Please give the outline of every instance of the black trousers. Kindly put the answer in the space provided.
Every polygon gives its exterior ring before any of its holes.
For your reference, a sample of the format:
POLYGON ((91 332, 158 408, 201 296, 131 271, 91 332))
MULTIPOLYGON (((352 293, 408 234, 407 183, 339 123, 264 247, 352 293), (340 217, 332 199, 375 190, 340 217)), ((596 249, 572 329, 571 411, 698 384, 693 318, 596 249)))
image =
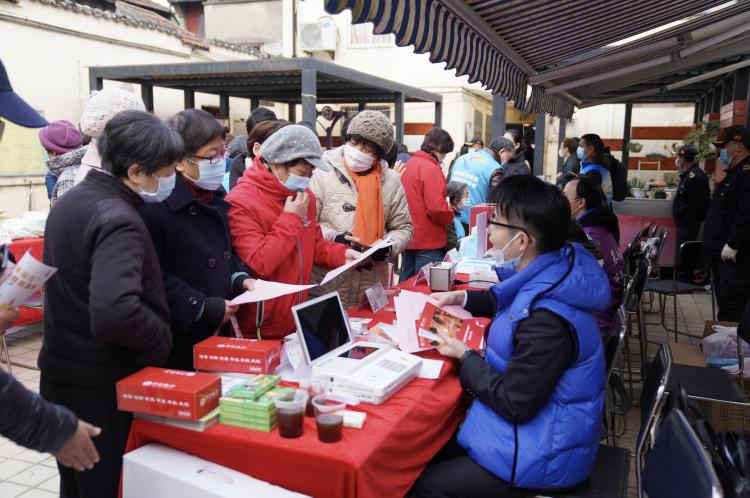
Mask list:
POLYGON ((116 392, 114 388, 94 388, 68 384, 51 379, 42 372, 40 380, 40 393, 46 400, 63 405, 70 409, 81 419, 102 429, 101 434, 93 439, 101 460, 92 469, 82 472, 58 465, 60 473, 60 498, 117 498, 122 468, 122 460, 132 421, 132 414, 118 411, 116 404, 116 392))
POLYGON ((738 322, 750 298, 750 257, 742 257, 737 263, 725 262, 718 258, 712 258, 712 267, 714 282, 714 286, 718 307, 717 319, 721 321, 738 322))
MULTIPOLYGON (((699 284, 703 279, 701 277, 705 277, 705 272, 708 268, 708 261, 704 257, 702 261, 696 261, 686 262, 679 268, 675 268, 678 272, 677 279, 682 282, 699 284), (700 275, 696 274, 700 270, 702 270, 700 275)), ((699 240, 697 239, 701 223, 694 223, 678 222, 676 224, 675 257, 676 257, 682 244, 686 242, 699 240)))
POLYGON ((697 238, 701 223, 677 222, 676 225, 676 237, 675 250, 679 251, 680 246, 685 242, 698 240, 697 238))
POLYGON ((544 490, 536 490, 512 487, 505 481, 479 465, 467 455, 465 451, 456 442, 454 437, 436 456, 418 479, 408 496, 418 498, 520 498, 546 494, 544 490))

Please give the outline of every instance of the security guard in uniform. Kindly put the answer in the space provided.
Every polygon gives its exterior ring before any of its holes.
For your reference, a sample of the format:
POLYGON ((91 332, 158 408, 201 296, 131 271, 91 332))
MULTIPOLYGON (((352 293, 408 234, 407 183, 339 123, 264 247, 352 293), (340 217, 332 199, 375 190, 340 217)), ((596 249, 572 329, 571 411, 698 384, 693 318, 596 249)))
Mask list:
POLYGON ((676 227, 676 247, 679 248, 683 242, 697 240, 699 228, 705 217, 710 200, 710 191, 708 179, 705 173, 696 162, 697 150, 691 145, 683 145, 678 149, 675 162, 680 172, 680 182, 673 203, 673 215, 676 227))
POLYGON ((719 309, 718 319, 724 321, 738 321, 750 297, 750 130, 736 125, 723 130, 714 145, 721 149, 719 159, 727 166, 726 175, 715 191, 706 216, 704 232, 704 245, 707 253, 711 260, 716 296, 719 309))

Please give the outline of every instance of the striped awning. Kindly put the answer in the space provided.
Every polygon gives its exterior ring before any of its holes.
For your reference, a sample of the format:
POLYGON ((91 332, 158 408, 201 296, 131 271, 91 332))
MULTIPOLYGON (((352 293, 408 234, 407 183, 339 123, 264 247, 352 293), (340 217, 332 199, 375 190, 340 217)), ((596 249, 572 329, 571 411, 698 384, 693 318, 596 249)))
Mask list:
POLYGON ((500 94, 513 102, 514 106, 527 112, 539 112, 570 119, 577 99, 573 96, 559 93, 552 94, 544 91, 550 84, 532 85, 530 97, 526 100, 529 77, 586 58, 607 45, 727 3, 728 0, 540 0, 532 2, 525 0, 323 0, 328 13, 337 14, 346 9, 351 11, 353 24, 372 22, 376 34, 393 33, 399 46, 413 45, 416 53, 429 53, 432 62, 444 62, 459 75, 467 75, 471 82, 479 82, 492 92, 500 94))

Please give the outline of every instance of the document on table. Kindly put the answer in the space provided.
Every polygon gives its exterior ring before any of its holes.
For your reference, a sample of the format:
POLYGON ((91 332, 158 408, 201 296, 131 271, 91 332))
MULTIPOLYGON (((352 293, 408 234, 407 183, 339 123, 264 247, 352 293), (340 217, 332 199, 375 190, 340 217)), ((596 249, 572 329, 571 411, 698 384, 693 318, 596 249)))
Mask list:
POLYGON ((329 271, 321 281, 320 285, 323 285, 350 269, 355 267, 363 262, 378 250, 388 247, 394 244, 394 241, 387 238, 376 242, 358 258, 335 269, 329 271))
POLYGON ((10 274, 5 279, 0 286, 0 306, 6 306, 15 307, 22 304, 58 270, 53 267, 46 265, 35 259, 28 251, 15 266, 6 270, 10 274))
POLYGON ((427 348, 420 348, 417 332, 417 323, 420 318, 426 303, 429 301, 434 303, 435 301, 427 295, 417 292, 402 290, 398 295, 394 297, 394 303, 397 317, 395 337, 400 349, 405 352, 410 353, 426 350, 427 348))
POLYGON ((302 285, 289 284, 276 282, 271 282, 258 279, 253 283, 253 289, 245 292, 231 301, 231 305, 238 305, 263 301, 273 299, 281 296, 303 291, 316 286, 314 284, 302 285))
POLYGON ((420 378, 433 380, 439 378, 444 362, 443 360, 439 360, 422 358, 422 364, 417 376, 420 378))

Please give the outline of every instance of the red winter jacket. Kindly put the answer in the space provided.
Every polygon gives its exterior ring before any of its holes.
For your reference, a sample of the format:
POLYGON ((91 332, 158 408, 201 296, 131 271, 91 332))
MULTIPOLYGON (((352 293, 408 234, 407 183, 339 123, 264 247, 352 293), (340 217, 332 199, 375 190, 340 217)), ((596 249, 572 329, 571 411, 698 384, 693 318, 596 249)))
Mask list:
POLYGON ((442 249, 447 245, 446 226, 454 222, 454 213, 446 200, 447 194, 446 181, 438 161, 430 155, 420 150, 405 164, 405 171, 401 179, 405 193, 414 229, 414 237, 406 249, 415 250, 442 249))
MULTIPOLYGON (((303 219, 294 213, 283 212, 286 198, 295 194, 285 188, 271 172, 257 159, 246 171, 226 198, 231 204, 228 214, 233 244, 236 253, 251 270, 254 276, 263 280, 293 284, 309 284, 313 264, 326 268, 334 268, 345 264, 345 253, 349 246, 325 240, 316 221, 316 200, 311 191, 307 190, 310 199, 307 216, 303 219)), ((244 335, 256 338, 259 323, 262 338, 281 338, 296 330, 290 307, 306 300, 307 292, 287 295, 261 303, 259 310, 256 304, 242 304, 237 314, 239 323, 244 335)))

